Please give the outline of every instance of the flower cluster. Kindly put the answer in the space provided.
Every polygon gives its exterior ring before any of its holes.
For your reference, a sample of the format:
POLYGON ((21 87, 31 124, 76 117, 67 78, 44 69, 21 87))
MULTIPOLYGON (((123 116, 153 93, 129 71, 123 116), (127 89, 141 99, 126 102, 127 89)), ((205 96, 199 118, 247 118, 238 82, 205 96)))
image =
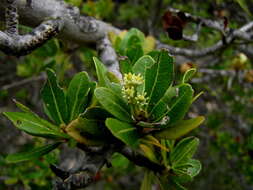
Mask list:
POLYGON ((143 84, 144 81, 142 76, 141 75, 141 74, 136 75, 131 73, 127 73, 129 74, 124 74, 123 83, 124 87, 128 88, 131 87, 135 87, 139 85, 143 84))
POLYGON ((134 115, 138 115, 141 112, 143 112, 147 103, 146 93, 142 91, 140 87, 143 85, 144 81, 143 77, 139 74, 138 75, 130 73, 126 74, 124 74, 123 83, 122 93, 124 98, 125 98, 132 108, 133 112, 134 115))

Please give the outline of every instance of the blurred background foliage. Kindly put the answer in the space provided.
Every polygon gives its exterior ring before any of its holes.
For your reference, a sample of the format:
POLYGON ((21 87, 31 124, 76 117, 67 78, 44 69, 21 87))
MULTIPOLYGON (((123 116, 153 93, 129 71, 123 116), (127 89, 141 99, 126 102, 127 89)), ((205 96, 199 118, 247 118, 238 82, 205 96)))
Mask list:
MULTIPOLYGON (((237 50, 234 45, 214 54, 204 57, 191 59, 180 56, 174 57, 177 64, 176 72, 181 73, 192 67, 196 67, 199 71, 203 69, 210 69, 214 71, 233 71, 234 75, 216 75, 212 73, 197 73, 192 81, 193 86, 198 92, 203 91, 204 93, 195 103, 189 115, 206 115, 206 121, 202 128, 197 130, 193 133, 200 138, 200 147, 197 157, 202 163, 203 168, 199 176, 187 187, 191 190, 202 189, 211 190, 215 189, 220 190, 249 190, 253 189, 253 91, 253 75, 252 60, 237 50)), ((146 35, 147 46, 153 48, 154 39, 157 39, 164 43, 179 47, 202 48, 213 44, 220 38, 220 34, 207 28, 202 28, 199 40, 195 43, 183 41, 174 41, 168 38, 162 27, 161 17, 168 7, 176 8, 203 17, 218 20, 225 16, 229 19, 230 28, 236 28, 246 23, 252 18, 253 2, 249 0, 165 0, 66 0, 66 2, 79 7, 82 13, 110 23, 124 31, 136 27, 146 35)), ((12 99, 16 99, 27 105, 38 113, 42 115, 42 107, 39 90, 43 84, 45 77, 43 71, 48 67, 55 70, 62 86, 67 86, 70 78, 79 71, 85 70, 89 72, 91 77, 96 78, 92 58, 98 53, 90 47, 83 47, 56 39, 52 39, 43 46, 27 56, 17 58, 0 54, 0 113, 4 111, 12 111, 16 109, 12 99)), ((21 151, 42 143, 40 138, 33 139, 17 130, 4 117, 0 117, 0 189, 51 189, 53 175, 49 168, 49 163, 58 163, 59 150, 42 159, 13 165, 5 163, 4 156, 10 153, 21 151)), ((134 190, 139 188, 143 174, 143 169, 134 167, 132 163, 119 154, 115 154, 112 161, 113 168, 104 168, 97 176, 97 183, 88 189, 123 189, 134 190)), ((184 33, 193 35, 196 25, 189 25, 185 29, 184 33)), ((117 37, 112 34, 111 38, 117 52, 117 39, 121 40, 123 36, 117 37)), ((20 25, 20 31, 26 32, 30 29, 20 25)), ((65 148, 61 147, 63 153, 65 148)))

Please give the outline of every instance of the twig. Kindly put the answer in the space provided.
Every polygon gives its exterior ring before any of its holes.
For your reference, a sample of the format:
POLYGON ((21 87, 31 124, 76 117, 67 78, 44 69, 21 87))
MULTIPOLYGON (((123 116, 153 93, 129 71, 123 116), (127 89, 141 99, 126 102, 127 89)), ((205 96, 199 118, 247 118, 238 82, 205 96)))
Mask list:
POLYGON ((12 84, 5 85, 0 88, 0 90, 8 90, 12 88, 14 88, 28 84, 34 82, 38 81, 43 80, 46 78, 44 75, 39 75, 41 76, 36 76, 29 78, 19 81, 11 83, 12 84))
POLYGON ((134 151, 128 147, 124 147, 123 149, 119 150, 119 152, 135 164, 139 166, 147 168, 155 172, 160 173, 161 173, 166 170, 165 166, 155 163, 151 161, 147 158, 139 153, 135 151, 134 151))
MULTIPOLYGON (((171 54, 178 55, 183 55, 189 57, 202 57, 216 52, 227 47, 231 44, 233 44, 234 40, 237 39, 243 40, 244 44, 245 43, 253 42, 253 37, 252 33, 248 32, 249 30, 253 28, 253 22, 250 22, 239 28, 240 29, 233 30, 225 26, 225 24, 220 22, 207 19, 200 17, 194 16, 188 13, 184 13, 189 22, 192 22, 220 31, 222 35, 222 39, 214 44, 214 45, 202 49, 182 48, 172 46, 160 43, 161 42, 157 41, 157 45, 158 49, 164 48, 169 50, 171 54)), ((168 8, 169 11, 176 13, 180 12, 180 10, 172 8, 168 8)), ((184 36, 184 39, 192 41, 196 41, 192 37, 188 37, 184 36)))

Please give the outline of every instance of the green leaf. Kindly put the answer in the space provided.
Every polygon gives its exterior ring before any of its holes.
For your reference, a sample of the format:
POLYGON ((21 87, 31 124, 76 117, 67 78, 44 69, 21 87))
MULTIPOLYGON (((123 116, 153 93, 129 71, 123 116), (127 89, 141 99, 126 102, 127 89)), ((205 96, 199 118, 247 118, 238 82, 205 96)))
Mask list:
POLYGON ((93 57, 93 62, 94 60, 97 75, 98 79, 98 85, 101 87, 108 87, 110 86, 110 82, 107 76, 107 70, 106 68, 100 60, 95 57, 93 57))
POLYGON ((41 118, 29 108, 16 100, 14 100, 14 101, 19 109, 21 109, 23 112, 28 113, 34 116, 35 119, 36 117, 39 121, 41 123, 45 126, 46 126, 51 129, 56 130, 60 131, 59 130, 59 127, 41 118))
POLYGON ((39 120, 37 117, 30 113, 12 112, 4 112, 4 115, 10 119, 17 128, 25 132, 34 136, 37 136, 49 138, 69 138, 69 136, 59 131, 52 129, 51 126, 45 125, 48 123, 46 122, 39 118, 39 120))
POLYGON ((177 174, 176 178, 178 182, 183 183, 189 182, 189 181, 193 180, 193 178, 197 175, 198 175, 201 170, 201 165, 200 161, 194 159, 190 159, 188 160, 187 160, 183 163, 179 165, 177 165, 173 167, 173 171, 177 174))
POLYGON ((126 73, 132 72, 132 66, 130 61, 128 57, 124 56, 122 56, 119 58, 119 62, 120 72, 123 74, 121 75, 128 74, 126 73))
POLYGON ((17 153, 8 155, 6 158, 6 161, 10 163, 13 163, 25 161, 32 159, 38 158, 46 154, 47 154, 58 147, 61 143, 62 142, 55 142, 55 143, 47 145, 37 148, 35 148, 29 151, 25 152, 17 153))
POLYGON ((169 123, 171 124, 183 119, 189 108, 192 102, 193 96, 193 92, 194 94, 192 87, 188 84, 183 84, 179 86, 179 90, 178 95, 169 107, 171 108, 167 115, 170 119, 169 123))
POLYGON ((18 183, 19 181, 19 179, 15 177, 13 178, 8 178, 4 180, 4 184, 9 186, 10 185, 14 185, 18 183))
POLYGON ((160 186, 161 190, 171 190, 169 189, 176 190, 188 190, 180 184, 177 180, 177 176, 172 176, 166 177, 168 176, 162 177, 164 176, 160 177, 160 186))
POLYGON ((143 56, 137 60, 137 62, 133 65, 132 69, 135 74, 142 74, 140 75, 145 76, 146 69, 151 67, 155 62, 153 58, 152 57, 148 55, 145 55, 143 56))
POLYGON ((92 135, 94 137, 103 137, 107 135, 108 135, 107 130, 104 123, 105 122, 105 118, 104 120, 97 120, 96 118, 90 119, 92 118, 79 117, 78 119, 80 124, 80 128, 79 128, 81 133, 86 133, 92 135))
POLYGON ((203 116, 199 116, 193 119, 185 120, 180 121, 165 129, 162 129, 161 131, 154 133, 155 137, 159 139, 177 139, 183 136, 199 126, 203 122, 205 118, 203 116))
POLYGON ((145 156, 146 157, 150 160, 157 163, 160 163, 157 159, 156 157, 155 150, 154 146, 150 144, 140 144, 139 146, 140 148, 143 152, 145 156))
POLYGON ((121 55, 126 55, 126 52, 128 48, 135 44, 139 44, 140 45, 144 43, 145 37, 143 33, 137 29, 135 28, 133 28, 129 30, 120 43, 119 47, 119 51, 121 55))
POLYGON ((110 133, 105 133, 107 128, 105 127, 104 122, 102 123, 96 122, 96 120, 92 120, 84 118, 78 117, 78 118, 72 121, 66 126, 65 130, 68 135, 69 135, 78 142, 85 145, 90 146, 99 146, 104 144, 106 140, 105 136, 110 133))
MULTIPOLYGON (((162 161, 163 165, 167 166, 166 167, 168 166, 167 155, 168 157, 168 152, 166 150, 162 149, 161 150, 162 161)), ((171 151, 169 147, 167 145, 166 140, 162 139, 161 141, 161 145, 165 147, 166 147, 171 151)))
POLYGON ((252 133, 250 134, 249 134, 247 142, 247 147, 249 150, 253 150, 253 133, 252 133))
POLYGON ((192 69, 187 70, 184 74, 182 81, 182 83, 186 83, 187 82, 193 77, 196 72, 196 69, 194 68, 190 68, 192 69))
POLYGON ((23 111, 27 113, 34 113, 32 114, 36 115, 32 110, 20 102, 14 99, 13 100, 18 108, 23 111))
POLYGON ((249 16, 253 16, 252 15, 249 9, 245 0, 235 0, 241 7, 249 16))
POLYGON ((123 122, 113 118, 109 118, 107 119, 106 120, 106 125, 108 129, 109 129, 114 136, 122 141, 126 144, 134 148, 135 148, 138 146, 140 137, 137 131, 137 128, 131 124, 123 122))
POLYGON ((110 86, 110 90, 111 90, 116 94, 121 97, 122 95, 122 86, 120 84, 116 83, 111 83, 110 86))
POLYGON ((191 159, 188 161, 188 165, 190 166, 188 169, 188 176, 189 174, 192 178, 196 176, 200 173, 202 167, 200 162, 199 160, 191 159))
POLYGON ((123 56, 127 56, 131 62, 131 63, 135 63, 144 53, 143 49, 143 45, 145 40, 145 37, 143 33, 138 30, 134 28, 127 32, 127 33, 120 43, 119 46, 119 54, 123 56))
POLYGON ((153 175, 152 171, 146 170, 148 171, 145 171, 144 179, 143 179, 140 190, 152 190, 153 175))
POLYGON ((109 71, 106 73, 107 77, 111 83, 113 83, 120 84, 121 82, 119 78, 117 77, 115 73, 109 71))
POLYGON ((174 189, 175 188, 177 190, 187 190, 185 187, 180 184, 177 180, 173 179, 171 181, 171 185, 173 188, 174 189))
POLYGON ((147 97, 149 97, 148 108, 148 112, 151 112, 150 111, 163 96, 166 91, 172 83, 174 73, 173 68, 173 60, 171 56, 169 56, 168 52, 164 50, 159 51, 161 52, 156 52, 154 57, 153 57, 156 62, 152 67, 148 68, 147 69, 145 75, 145 92, 147 93, 147 97))
POLYGON ((149 115, 150 115, 152 120, 155 121, 159 121, 170 111, 170 107, 168 105, 172 98, 178 95, 178 88, 176 87, 169 87, 165 93, 164 95, 152 109, 149 115))
POLYGON ((111 161, 111 163, 113 167, 113 168, 117 168, 119 171, 124 173, 124 171, 125 173, 129 165, 130 161, 124 156, 119 153, 118 154, 117 152, 113 154, 110 161, 111 161))
POLYGON ((92 107, 90 108, 89 108, 80 116, 84 118, 91 119, 100 121, 104 121, 107 119, 105 118, 112 117, 112 115, 104 109, 100 107, 92 107))
POLYGON ((193 137, 189 137, 182 139, 176 146, 172 151, 170 155, 170 161, 172 165, 173 168, 176 167, 181 164, 189 160, 193 155, 196 151, 198 144, 199 146, 199 141, 197 138, 193 137))
POLYGON ((103 87, 100 87, 95 90, 95 95, 99 102, 103 107, 105 109, 114 116, 120 120, 128 122, 132 122, 132 119, 130 114, 130 110, 128 106, 125 101, 111 90, 103 87))
POLYGON ((143 48, 142 50, 142 45, 140 44, 135 44, 130 47, 128 47, 126 54, 126 56, 130 59, 132 63, 135 63, 140 57, 144 55, 143 48))
POLYGON ((91 81, 90 84, 90 89, 88 95, 87 101, 87 105, 85 105, 86 109, 88 107, 94 107, 92 106, 97 104, 97 100, 94 94, 94 92, 97 86, 97 83, 93 81, 91 81))
POLYGON ((56 76, 53 70, 49 69, 47 69, 47 71, 48 79, 41 92, 42 97, 45 105, 50 114, 50 115, 58 125, 67 123, 68 118, 67 107, 65 95, 63 90, 59 87, 56 76))
POLYGON ((81 72, 77 74, 76 74, 70 83, 66 94, 69 113, 69 121, 71 121, 76 118, 77 118, 79 114, 83 112, 85 108, 85 103, 87 102, 88 94, 90 89, 89 80, 88 74, 85 72, 81 72))

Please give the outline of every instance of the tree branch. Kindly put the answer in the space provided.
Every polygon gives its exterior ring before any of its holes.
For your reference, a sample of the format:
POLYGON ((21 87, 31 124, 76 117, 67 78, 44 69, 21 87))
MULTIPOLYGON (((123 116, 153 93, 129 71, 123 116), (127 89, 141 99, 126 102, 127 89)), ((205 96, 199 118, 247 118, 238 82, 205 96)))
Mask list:
MULTIPOLYGON (((192 22, 207 27, 220 31, 222 35, 222 39, 217 42, 213 45, 212 46, 201 49, 183 48, 176 47, 165 44, 163 44, 158 41, 157 40, 157 45, 158 49, 164 48, 169 50, 171 54, 177 55, 181 55, 189 57, 202 57, 216 52, 220 50, 224 49, 233 43, 235 39, 243 40, 243 43, 246 43, 253 42, 253 36, 251 32, 248 31, 253 28, 253 22, 250 22, 246 24, 240 28, 235 30, 233 30, 227 27, 224 22, 215 21, 196 16, 194 16, 189 13, 184 13, 189 22, 192 22)), ((172 8, 168 8, 169 11, 173 13, 177 13, 181 11, 180 10, 172 8)), ((185 40, 196 41, 191 38, 185 36, 184 38, 185 40)))
MULTIPOLYGON (((31 33, 23 36, 17 34, 11 37, 8 33, 0 32, 0 50, 8 54, 17 55, 25 55, 29 53, 33 50, 42 45, 49 39, 53 37, 60 32, 59 38, 81 44, 104 42, 104 46, 99 45, 102 53, 103 62, 108 64, 117 63, 116 55, 108 40, 106 40, 108 31, 119 32, 119 30, 111 26, 110 25, 87 16, 81 16, 78 8, 71 6, 60 0, 32 0, 32 8, 23 1, 14 2, 18 9, 19 16, 21 24, 32 27, 36 27, 31 33)), ((5 10, 9 10, 6 19, 11 18, 17 21, 17 17, 12 16, 15 12, 16 9, 8 9, 9 3, 7 2, 0 3, 0 20, 4 20, 4 15, 2 14, 5 10)), ((14 5, 11 4, 12 8, 14 5)), ((12 1, 14 0, 7 0, 12 1)))
POLYGON ((42 75, 32 77, 28 78, 25 79, 20 81, 14 82, 10 84, 5 85, 0 88, 0 90, 8 90, 12 88, 14 88, 28 84, 32 82, 43 80, 46 78, 45 75, 42 74, 42 75))
POLYGON ((141 154, 135 151, 134 151, 128 147, 124 147, 124 148, 119 150, 118 152, 125 156, 127 158, 135 164, 139 166, 147 168, 152 171, 159 173, 161 173, 166 170, 165 166, 155 163, 151 161, 147 158, 141 154))
MULTIPOLYGON (((79 44, 84 44, 91 43, 96 44, 101 53, 101 58, 104 63, 111 66, 113 71, 117 70, 117 62, 116 55, 107 37, 107 33, 111 31, 117 34, 120 30, 106 23, 87 16, 81 16, 78 8, 71 6, 60 0, 33 0, 32 8, 30 8, 22 1, 18 1, 17 3, 20 19, 20 23, 33 27, 38 25, 49 18, 60 19, 62 23, 62 30, 58 36, 61 39, 72 41, 79 44), (101 49, 105 49, 102 52, 101 49)), ((211 46, 203 49, 181 48, 163 44, 157 41, 157 45, 158 49, 164 48, 169 50, 171 54, 178 55, 182 55, 190 57, 202 57, 216 52, 229 46, 236 39, 241 39, 245 43, 252 42, 252 35, 249 31, 253 26, 253 21, 234 31, 225 26, 224 22, 215 21, 192 15, 188 13, 184 13, 189 21, 198 24, 198 30, 194 36, 184 36, 184 38, 195 42, 198 38, 200 26, 208 27, 220 31, 224 35, 222 39, 211 46)), ((0 49, 8 53, 16 54, 20 51, 14 51, 14 49, 20 49, 27 40, 22 37, 23 41, 22 43, 14 43, 11 37, 0 31, 0 49), (13 45, 19 44, 18 48, 13 45), (13 48, 7 48, 11 46, 13 48)), ((4 11, 6 7, 6 3, 0 3, 0 12, 4 11)), ((33 45, 28 51, 24 51, 24 54, 38 47, 33 45)), ((180 12, 177 9, 169 8, 170 12, 180 12)), ((41 41, 40 45, 44 43, 41 41)))

